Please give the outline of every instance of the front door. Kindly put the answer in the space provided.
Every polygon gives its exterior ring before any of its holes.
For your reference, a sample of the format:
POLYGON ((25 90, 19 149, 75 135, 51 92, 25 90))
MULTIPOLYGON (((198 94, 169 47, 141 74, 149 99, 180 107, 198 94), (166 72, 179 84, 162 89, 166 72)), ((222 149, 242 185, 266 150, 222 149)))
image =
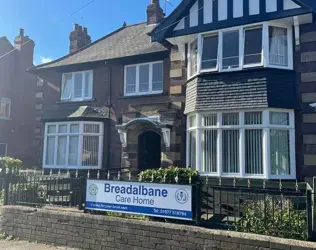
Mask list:
POLYGON ((151 169, 160 167, 161 159, 161 136, 157 133, 153 131, 147 131, 139 135, 138 142, 138 149, 139 169, 142 170, 151 169))

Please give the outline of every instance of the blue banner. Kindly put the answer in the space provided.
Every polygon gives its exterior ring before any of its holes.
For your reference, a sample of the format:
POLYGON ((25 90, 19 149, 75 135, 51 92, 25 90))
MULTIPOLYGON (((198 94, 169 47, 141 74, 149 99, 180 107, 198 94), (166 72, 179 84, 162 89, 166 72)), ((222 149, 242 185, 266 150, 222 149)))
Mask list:
POLYGON ((192 187, 188 185, 159 184, 153 183, 127 182, 121 181, 99 180, 87 180, 86 209, 90 210, 107 211, 143 215, 157 217, 169 218, 187 220, 192 220, 192 187))

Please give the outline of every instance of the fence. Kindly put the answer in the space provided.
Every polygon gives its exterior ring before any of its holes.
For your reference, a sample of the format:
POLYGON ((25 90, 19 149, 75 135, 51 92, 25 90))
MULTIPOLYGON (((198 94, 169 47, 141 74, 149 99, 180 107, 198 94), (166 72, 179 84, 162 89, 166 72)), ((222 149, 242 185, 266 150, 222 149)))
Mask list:
MULTIPOLYGON (((203 227, 230 230, 237 230, 289 238, 304 239, 312 239, 312 191, 307 188, 305 183, 273 181, 246 180, 242 179, 206 178, 192 184, 193 188, 193 209, 195 217, 193 223, 203 227)), ((114 169, 105 171, 71 172, 50 171, 46 173, 29 171, 18 173, 8 173, 0 182, 2 183, 4 204, 11 205, 20 205, 38 207, 52 206, 67 207, 84 210, 87 179, 102 179, 132 181, 137 179, 137 173, 122 169, 114 169)))

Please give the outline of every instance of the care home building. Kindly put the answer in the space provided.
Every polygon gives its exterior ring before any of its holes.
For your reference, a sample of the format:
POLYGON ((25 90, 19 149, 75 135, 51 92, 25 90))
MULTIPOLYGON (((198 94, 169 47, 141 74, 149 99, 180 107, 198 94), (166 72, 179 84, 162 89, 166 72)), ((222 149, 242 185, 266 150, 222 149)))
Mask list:
POLYGON ((86 28, 76 25, 70 35, 70 53, 55 61, 35 67, 29 70, 43 79, 39 90, 43 96, 38 113, 38 126, 42 135, 43 168, 74 169, 126 168, 140 170, 174 164, 198 169, 202 175, 215 176, 270 179, 302 179, 316 174, 316 115, 315 111, 316 93, 316 29, 315 19, 316 3, 312 0, 183 0, 169 16, 165 18, 158 0, 151 0, 147 8, 147 22, 131 25, 124 25, 119 29, 92 43, 86 28))
POLYGON ((33 147, 33 143, 35 111, 35 102, 36 76, 29 74, 26 70, 33 66, 34 42, 29 37, 24 35, 24 30, 21 28, 19 33, 14 40, 14 44, 11 44, 9 40, 5 37, 0 37, 0 157, 9 156, 21 159, 24 162, 25 166, 32 167, 35 159, 35 155, 33 147))

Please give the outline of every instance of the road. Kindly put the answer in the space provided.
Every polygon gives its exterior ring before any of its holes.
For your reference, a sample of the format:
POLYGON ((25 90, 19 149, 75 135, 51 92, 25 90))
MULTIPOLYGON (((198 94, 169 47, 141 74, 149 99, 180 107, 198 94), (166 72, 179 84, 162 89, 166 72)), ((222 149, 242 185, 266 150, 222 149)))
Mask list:
POLYGON ((23 241, 1 241, 0 239, 0 249, 3 250, 80 250, 78 249, 64 247, 60 247, 52 246, 36 243, 31 243, 23 241))

